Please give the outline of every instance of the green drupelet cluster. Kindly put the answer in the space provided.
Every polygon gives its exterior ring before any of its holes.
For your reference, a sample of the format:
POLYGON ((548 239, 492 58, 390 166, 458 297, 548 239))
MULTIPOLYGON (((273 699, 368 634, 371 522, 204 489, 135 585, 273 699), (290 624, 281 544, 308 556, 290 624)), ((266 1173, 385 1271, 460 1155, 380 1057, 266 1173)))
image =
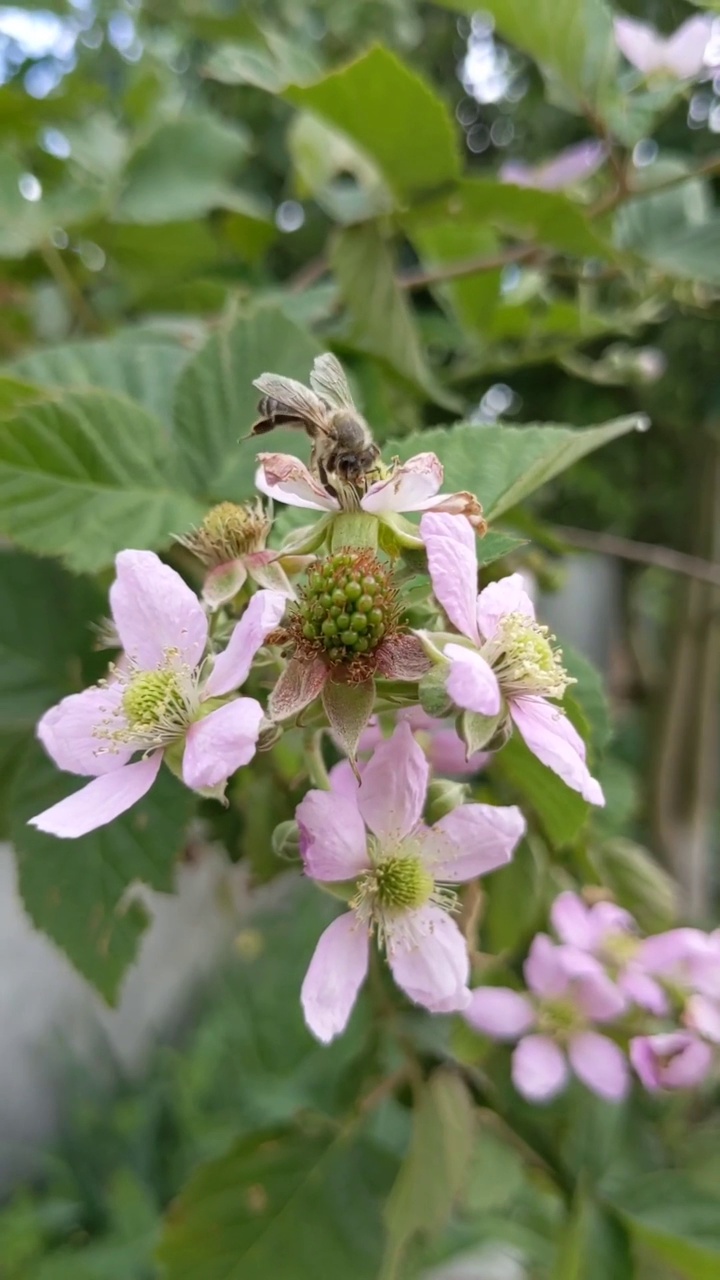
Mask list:
POLYGON ((372 554, 341 551, 316 564, 308 575, 307 585, 301 590, 298 614, 302 639, 310 645, 324 650, 330 662, 345 662, 373 652, 397 621, 396 597, 388 572, 372 554))

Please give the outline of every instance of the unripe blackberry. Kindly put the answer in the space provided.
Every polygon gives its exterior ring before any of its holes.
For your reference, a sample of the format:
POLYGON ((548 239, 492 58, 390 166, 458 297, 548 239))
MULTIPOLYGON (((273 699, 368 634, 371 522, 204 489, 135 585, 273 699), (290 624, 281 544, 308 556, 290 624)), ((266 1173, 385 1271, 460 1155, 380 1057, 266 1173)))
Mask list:
POLYGON ((323 655, 331 665, 348 665, 358 660, 365 668, 382 639, 397 633, 399 612, 391 572, 368 550, 355 551, 343 549, 314 566, 305 586, 299 589, 299 602, 290 609, 289 629, 297 656, 323 655))

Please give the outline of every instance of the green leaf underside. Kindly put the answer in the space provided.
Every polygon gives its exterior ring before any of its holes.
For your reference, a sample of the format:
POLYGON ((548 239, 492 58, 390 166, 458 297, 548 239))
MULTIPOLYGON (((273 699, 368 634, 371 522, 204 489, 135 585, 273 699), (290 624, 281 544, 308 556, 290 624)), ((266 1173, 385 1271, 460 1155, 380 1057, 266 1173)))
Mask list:
POLYGON ((294 429, 276 430, 259 438, 244 440, 257 416, 259 393, 251 383, 264 372, 274 372, 307 384, 312 362, 322 349, 308 333, 289 320, 278 307, 264 307, 217 331, 185 368, 177 384, 175 410, 178 469, 185 486, 193 492, 229 499, 249 498, 255 491, 254 479, 257 452, 288 452, 307 457, 308 447, 302 432, 294 429))
POLYGON ((56 398, 27 406, 0 423, 0 530, 24 548, 41 554, 60 556, 76 571, 91 571, 105 567, 123 547, 158 549, 169 544, 172 533, 182 531, 202 519, 203 508, 186 494, 172 488, 173 457, 169 435, 160 421, 123 396, 94 391, 65 391, 56 398))
POLYGON ((388 442, 384 451, 386 457, 398 456, 404 460, 422 451, 436 452, 443 464, 445 472, 443 491, 470 490, 478 495, 488 521, 496 519, 584 456, 637 428, 638 415, 617 419, 601 425, 579 429, 555 425, 530 425, 519 427, 458 424, 449 432, 443 428, 433 429, 388 442))
POLYGON ((72 343, 35 352, 14 362, 12 369, 21 376, 44 387, 83 388, 102 389, 128 397, 165 422, 171 422, 173 386, 188 357, 187 351, 178 343, 150 339, 147 332, 137 333, 130 329, 109 339, 72 343))

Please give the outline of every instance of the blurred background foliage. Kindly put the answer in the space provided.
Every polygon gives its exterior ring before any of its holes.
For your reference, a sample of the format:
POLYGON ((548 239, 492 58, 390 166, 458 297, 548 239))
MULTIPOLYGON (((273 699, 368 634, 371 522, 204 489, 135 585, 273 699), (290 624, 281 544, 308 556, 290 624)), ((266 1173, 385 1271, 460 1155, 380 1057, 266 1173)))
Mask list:
MULTIPOLYGON (((253 420, 252 377, 267 367, 303 379, 315 353, 331 345, 343 359, 378 440, 414 453, 419 431, 463 419, 477 428, 453 479, 483 497, 484 424, 599 423, 641 410, 653 421, 651 434, 631 432, 554 477, 523 505, 503 512, 500 528, 533 541, 504 559, 534 571, 547 600, 573 576, 568 551, 589 548, 571 611, 590 609, 599 556, 613 556, 612 600, 595 601, 609 636, 600 656, 612 702, 612 738, 596 673, 570 654, 609 807, 588 825, 586 807, 508 748, 481 786, 503 799, 520 793, 534 820, 514 865, 491 880, 483 927, 488 951, 517 958, 568 874, 605 883, 653 929, 667 926, 678 910, 711 922, 717 903, 720 464, 720 226, 714 176, 719 171, 720 79, 649 86, 607 56, 608 12, 601 0, 424 4, 413 0, 77 1, 0 9, 0 534, 11 541, 0 561, 2 835, 14 837, 26 909, 109 999, 114 999, 148 920, 140 907, 117 913, 126 885, 136 877, 168 892, 193 803, 169 777, 142 807, 141 820, 64 848, 56 886, 46 879, 50 842, 23 824, 63 786, 32 744, 33 723, 48 704, 103 670, 87 622, 99 620, 114 553, 125 544, 156 546, 192 572, 168 537, 200 519, 209 500, 252 493, 254 447, 236 444, 253 420), (575 190, 531 191, 498 180, 503 162, 540 162, 594 134, 611 146, 611 160, 575 190)), ((356 1103, 394 1066, 393 1051, 359 1014, 350 1035, 328 1052, 310 1044, 296 1008, 296 990, 324 905, 301 895, 303 909, 277 907, 244 943, 226 986, 209 994, 187 1047, 162 1051, 144 1082, 117 1081, 113 1107, 74 1076, 65 1132, 37 1190, 20 1191, 0 1215, 1 1280, 143 1280, 154 1275, 161 1216, 201 1158, 216 1157, 217 1187, 194 1182, 163 1253, 171 1280, 277 1277, 369 1277, 426 1273, 469 1248, 501 1243, 517 1275, 589 1280, 715 1275, 720 1261, 714 1114, 708 1102, 663 1115, 647 1100, 626 1130, 586 1098, 503 1122, 503 1084, 469 1124, 483 1128, 477 1156, 447 1155, 436 1174, 451 1190, 434 1229, 389 1208, 391 1252, 381 1259, 382 1200, 408 1144, 410 1090, 369 1113, 356 1103), (269 1258, 245 1238, 275 1177, 295 1207, 269 1258), (192 1263, 208 1229, 205 1211, 236 1261, 192 1263), (350 1168, 332 1126, 351 1109, 358 1134, 350 1168), (304 1191, 296 1183, 311 1150, 334 1171, 304 1191), (333 1226, 314 1267, 303 1220, 333 1226), (243 1192, 227 1222, 223 1177, 243 1192), (683 1185, 644 1184, 679 1164, 683 1185), (683 1218, 665 1233, 648 1204, 683 1218)), ((262 768, 235 779, 229 812, 200 807, 208 832, 265 883, 283 869, 270 837, 298 800, 302 748, 289 737, 262 768)), ((409 1016, 407 1033, 436 1072, 429 1105, 462 1129, 470 1103, 443 1071, 448 1029, 434 1033, 409 1016)), ((628 0, 624 10, 670 32, 698 9, 677 0, 628 0)), ((480 1048, 458 1042, 454 1051, 474 1062, 480 1048)))

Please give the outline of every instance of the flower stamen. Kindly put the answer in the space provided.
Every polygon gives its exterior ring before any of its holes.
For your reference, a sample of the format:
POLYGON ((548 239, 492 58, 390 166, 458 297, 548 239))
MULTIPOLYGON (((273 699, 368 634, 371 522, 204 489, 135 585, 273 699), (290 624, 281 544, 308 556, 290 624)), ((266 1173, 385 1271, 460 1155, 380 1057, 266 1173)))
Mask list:
POLYGON ((553 646, 556 638, 548 629, 523 613, 515 612, 501 618, 496 634, 482 646, 480 652, 492 666, 506 698, 526 694, 561 699, 569 685, 577 682, 566 673, 562 661, 562 650, 553 646))

